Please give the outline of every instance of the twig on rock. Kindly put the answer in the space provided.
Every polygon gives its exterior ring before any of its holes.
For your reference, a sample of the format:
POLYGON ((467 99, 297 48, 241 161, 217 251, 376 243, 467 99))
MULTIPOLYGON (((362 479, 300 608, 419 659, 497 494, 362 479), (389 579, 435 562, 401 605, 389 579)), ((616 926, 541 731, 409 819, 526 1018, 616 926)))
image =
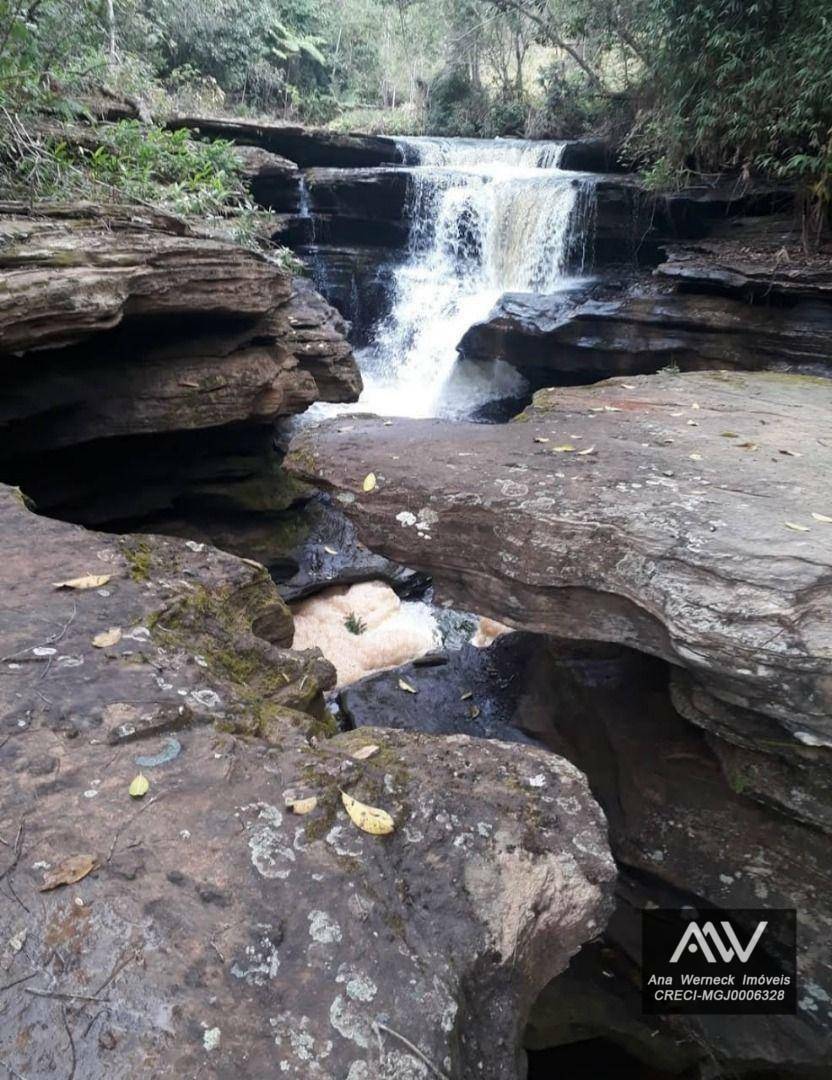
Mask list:
POLYGON ((375 1021, 375 1027, 395 1037, 422 1061, 439 1080, 450 1080, 446 1073, 439 1069, 422 1051, 403 1035, 394 1029, 379 1021, 375 1021))

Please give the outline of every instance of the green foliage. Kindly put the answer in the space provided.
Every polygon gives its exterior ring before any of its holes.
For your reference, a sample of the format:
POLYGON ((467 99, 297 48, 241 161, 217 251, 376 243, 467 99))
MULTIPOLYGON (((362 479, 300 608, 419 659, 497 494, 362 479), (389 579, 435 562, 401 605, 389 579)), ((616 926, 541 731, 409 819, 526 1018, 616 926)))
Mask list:
POLYGON ((754 0, 750 3, 737 0, 650 0, 643 11, 656 45, 650 72, 651 97, 633 142, 644 153, 657 162, 658 177, 727 170, 760 171, 802 183, 808 203, 815 232, 828 217, 832 180, 832 13, 826 0, 754 0))
POLYGON ((350 612, 344 621, 345 628, 351 633, 355 635, 361 635, 367 630, 367 623, 353 612, 350 612))
POLYGON ((15 163, 14 176, 7 179, 32 195, 46 197, 68 193, 146 203, 181 214, 221 214, 233 208, 246 209, 247 201, 232 144, 221 140, 208 143, 193 142, 184 129, 173 132, 136 121, 123 121, 116 124, 100 125, 80 146, 62 138, 48 138, 31 153, 20 156, 15 163))

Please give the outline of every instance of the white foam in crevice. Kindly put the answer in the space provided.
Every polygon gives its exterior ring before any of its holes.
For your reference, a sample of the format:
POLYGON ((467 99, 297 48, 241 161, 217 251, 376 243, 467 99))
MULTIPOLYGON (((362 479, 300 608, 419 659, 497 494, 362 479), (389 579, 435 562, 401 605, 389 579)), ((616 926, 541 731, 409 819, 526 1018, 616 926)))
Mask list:
POLYGON ((398 666, 425 654, 440 644, 440 635, 431 610, 420 602, 403 602, 389 585, 382 582, 368 582, 328 590, 299 603, 294 609, 295 633, 293 649, 320 648, 324 655, 336 668, 339 687, 345 686, 371 673, 398 666), (352 613, 367 626, 361 634, 352 633, 344 624, 352 613))

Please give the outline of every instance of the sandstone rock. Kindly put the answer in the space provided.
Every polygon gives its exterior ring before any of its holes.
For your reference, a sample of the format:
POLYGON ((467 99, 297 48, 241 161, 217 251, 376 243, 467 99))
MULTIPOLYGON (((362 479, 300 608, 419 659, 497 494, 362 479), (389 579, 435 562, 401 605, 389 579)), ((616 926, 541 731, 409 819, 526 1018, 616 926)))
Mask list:
POLYGON ((0 549, 3 555, 2 696, 0 834, 6 842, 0 864, 7 901, 0 905, 0 941, 25 938, 25 949, 3 951, 0 1057, 9 1069, 31 1078, 51 1076, 71 1058, 85 1079, 212 1074, 358 1080, 480 1076, 493 1080, 524 1075, 520 1038, 529 1008, 540 989, 605 922, 614 870, 605 841, 605 823, 578 770, 548 752, 456 737, 439 742, 419 734, 374 730, 329 738, 319 695, 332 669, 315 654, 292 654, 270 643, 286 637, 285 611, 262 569, 199 545, 169 540, 104 536, 32 516, 8 488, 0 496, 0 549), (341 804, 341 789, 392 813, 397 827, 389 837, 368 836, 351 824, 341 804), (44 872, 81 853, 93 859, 93 872, 69 886, 39 894, 44 872), (111 575, 99 589, 57 590, 53 582, 90 573, 111 575), (92 647, 91 637, 116 623, 124 634, 106 650, 92 647), (141 804, 129 799, 128 785, 140 770, 151 785, 141 804), (301 796, 318 798, 314 811, 294 817, 286 803, 301 796), (359 763, 349 753, 370 740, 383 748, 374 758, 359 763))
POLYGON ((703 238, 721 227, 733 228, 734 222, 746 215, 759 215, 764 228, 770 227, 773 216, 790 207, 795 202, 792 189, 757 183, 723 182, 714 186, 693 187, 669 194, 651 192, 635 175, 604 176, 590 185, 582 185, 580 211, 586 224, 585 250, 581 252, 584 267, 600 267, 612 263, 627 263, 651 267, 662 261, 668 245, 680 240, 703 238))
POLYGON ((175 116, 166 121, 170 129, 186 128, 208 138, 222 138, 249 145, 254 145, 286 157, 303 168, 313 166, 353 167, 358 168, 399 163, 403 159, 394 139, 358 134, 344 134, 304 127, 291 123, 202 116, 175 116))
POLYGON ((394 300, 395 284, 394 274, 404 255, 400 249, 369 244, 343 245, 318 243, 300 248, 299 252, 307 265, 316 289, 332 303, 350 323, 351 330, 350 339, 355 347, 369 345, 378 324, 390 311, 394 300))
POLYGON ((125 316, 181 316, 185 314, 238 318, 261 316, 290 295, 290 280, 264 259, 240 247, 193 236, 182 221, 140 208, 90 208, 76 204, 42 207, 30 215, 22 204, 1 204, 0 209, 0 272, 5 286, 0 297, 0 351, 6 352, 66 346, 118 325, 125 316))
MULTIPOLYGON (((745 1075, 758 1069, 795 1079, 820 1077, 832 1045, 832 1021, 825 1003, 832 985, 825 961, 827 920, 832 913, 824 882, 829 820, 829 750, 786 741, 771 719, 741 715, 709 697, 683 672, 668 673, 665 663, 615 646, 513 633, 486 650, 464 649, 440 665, 424 668, 413 665, 366 679, 338 695, 346 720, 361 726, 374 715, 395 716, 395 726, 434 732, 456 732, 501 739, 533 738, 581 767, 610 820, 612 850, 620 869, 617 908, 600 941, 584 947, 564 975, 557 977, 534 1004, 525 1038, 528 1049, 539 1051, 587 1039, 601 1039, 649 1068, 699 1077, 745 1075), (706 905, 725 908, 798 907, 801 1007, 797 1016, 643 1017, 639 989, 641 911, 648 906, 706 905), (480 716, 466 714, 462 691, 472 691, 480 716), (402 694, 396 687, 401 676, 415 687, 417 695, 402 694)), ((593 1071, 587 1053, 584 1075, 607 1075, 611 1053, 593 1071)))
POLYGON ((293 514, 294 536, 277 560, 269 560, 269 567, 283 597, 291 602, 303 599, 334 585, 348 585, 365 581, 381 580, 390 585, 398 595, 406 598, 423 594, 429 583, 427 576, 397 565, 370 551, 358 540, 355 527, 328 497, 319 494, 293 514))
POLYGON ((828 303, 832 294, 832 264, 828 247, 809 257, 803 251, 793 217, 746 219, 717 231, 713 236, 694 245, 670 246, 667 260, 657 269, 660 276, 682 286, 700 292, 718 292, 751 300, 823 300, 828 303))
POLYGON ((337 311, 326 302, 307 278, 294 277, 291 300, 277 311, 272 327, 275 338, 292 354, 301 369, 312 377, 320 400, 331 402, 350 402, 357 401, 363 387, 361 375, 354 358, 351 346, 346 336, 349 328, 337 311))
POLYGON ((270 522, 297 499, 300 489, 280 474, 273 444, 275 420, 302 411, 316 400, 349 401, 357 399, 362 383, 340 316, 303 280, 241 247, 196 235, 176 219, 74 206, 27 218, 0 214, 0 226, 17 244, 0 250, 0 320, 7 320, 0 350, 6 389, 0 412, 2 478, 21 485, 42 509, 90 524, 179 530, 183 520, 197 521, 195 531, 228 539, 230 516, 239 520, 241 536, 229 547, 244 555, 255 516, 270 522))
POLYGON ((405 420, 390 428, 371 418, 329 425, 299 435, 286 464, 299 477, 334 491, 367 545, 396 561, 434 574, 440 591, 464 610, 475 610, 515 626, 567 637, 620 642, 686 667, 721 700, 766 714, 797 739, 832 741, 832 686, 830 660, 829 526, 811 514, 828 515, 831 382, 799 376, 729 374, 714 372, 614 380, 591 387, 542 392, 520 422, 498 427, 405 420), (364 493, 361 482, 370 470, 378 477, 375 490, 364 493))
POLYGON ((615 375, 649 374, 669 365, 685 370, 721 369, 794 371, 820 375, 832 372, 832 305, 806 298, 787 307, 774 303, 750 303, 738 297, 677 291, 667 283, 644 278, 630 285, 602 284, 557 295, 505 294, 486 320, 470 327, 458 346, 465 359, 485 360, 504 359, 517 368, 534 386, 587 382, 615 375))
POLYGON ((235 153, 242 166, 242 174, 254 200, 261 206, 279 212, 296 212, 300 205, 300 171, 294 162, 256 146, 242 146, 235 147, 235 153))
POLYGON ((374 222, 382 220, 399 221, 405 217, 410 173, 406 168, 349 169, 319 168, 308 170, 305 175, 310 197, 310 208, 315 213, 323 213, 362 219, 374 222))

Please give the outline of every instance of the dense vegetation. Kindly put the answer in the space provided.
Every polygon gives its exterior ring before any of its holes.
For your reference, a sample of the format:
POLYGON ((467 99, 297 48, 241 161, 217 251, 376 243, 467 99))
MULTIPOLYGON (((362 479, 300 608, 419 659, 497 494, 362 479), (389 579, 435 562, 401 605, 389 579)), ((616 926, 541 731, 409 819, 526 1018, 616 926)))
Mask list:
MULTIPOLYGON (((827 0, 0 0, 0 114, 5 162, 27 160, 28 117, 48 108, 76 114, 90 93, 126 94, 157 116, 171 109, 204 109, 286 116, 347 129, 457 134, 571 137, 599 128, 624 141, 629 153, 658 187, 717 172, 762 173, 798 181, 805 196, 807 236, 815 238, 828 219, 832 184, 832 13, 827 0)), ((206 177, 221 203, 238 199, 231 165, 224 159, 173 177, 179 193, 198 199, 193 173, 206 177)), ((55 162, 47 168, 39 161, 34 178, 55 181, 55 162)), ((140 188, 155 178, 145 171, 144 180, 128 179, 140 188)))

